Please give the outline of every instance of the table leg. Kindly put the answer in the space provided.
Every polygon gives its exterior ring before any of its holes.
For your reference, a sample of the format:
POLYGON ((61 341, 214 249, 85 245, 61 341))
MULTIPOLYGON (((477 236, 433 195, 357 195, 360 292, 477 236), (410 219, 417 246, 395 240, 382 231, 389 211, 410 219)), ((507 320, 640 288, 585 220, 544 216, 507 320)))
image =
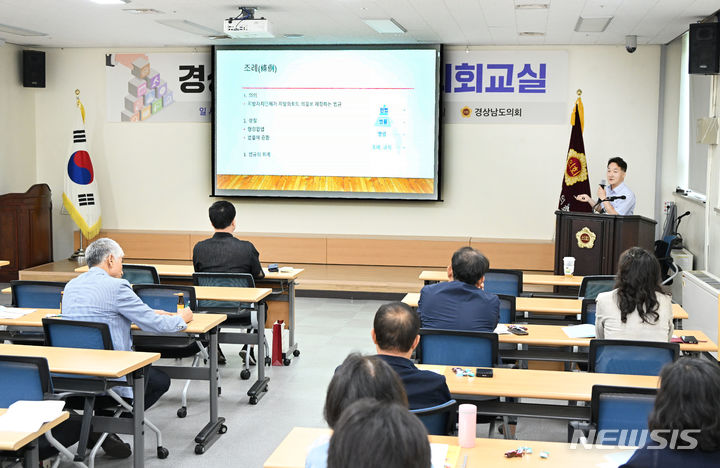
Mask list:
MULTIPOLYGON (((257 371, 258 373, 257 380, 248 391, 247 394, 250 398, 250 404, 257 404, 258 400, 268 391, 268 386, 269 378, 265 378, 265 345, 264 347, 265 341, 264 329, 262 326, 258 331, 259 342, 257 348, 257 371)), ((258 324, 265 324, 266 308, 267 306, 265 302, 258 303, 258 324)))
POLYGON ((39 454, 38 443, 37 438, 26 445, 24 449, 23 466, 25 468, 37 468, 39 465, 39 454))
POLYGON ((144 466, 144 411, 145 377, 148 367, 138 370, 133 373, 133 467, 140 468, 144 466))
POLYGON ((227 431, 227 427, 224 423, 226 418, 218 417, 218 371, 217 367, 218 349, 218 328, 216 327, 209 332, 210 337, 208 353, 209 357, 209 406, 210 418, 208 423, 198 434, 195 438, 196 445, 195 450, 195 454, 202 454, 223 434, 227 431))
POLYGON ((295 280, 288 280, 288 308, 289 344, 286 357, 289 360, 300 355, 297 343, 295 341, 295 280))

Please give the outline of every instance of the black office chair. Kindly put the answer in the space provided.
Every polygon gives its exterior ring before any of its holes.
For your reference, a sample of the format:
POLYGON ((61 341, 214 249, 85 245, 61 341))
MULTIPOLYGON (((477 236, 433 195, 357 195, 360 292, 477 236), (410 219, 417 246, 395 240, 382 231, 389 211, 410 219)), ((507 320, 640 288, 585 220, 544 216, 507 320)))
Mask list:
MULTIPOLYGON (((15 356, 1 355, 0 363, 0 407, 5 408, 20 400, 38 401, 62 399, 65 395, 59 395, 54 393, 47 360, 43 357, 15 356)), ((79 439, 80 426, 77 420, 70 419, 45 434, 45 438, 50 447, 41 441, 37 441, 41 459, 54 455, 53 448, 59 453, 61 458, 72 461, 75 456, 65 447, 74 445, 79 439), (51 433, 56 431, 56 436, 51 433)), ((0 459, 6 456, 13 457, 22 457, 24 450, 16 452, 0 452, 0 459)), ((25 448, 32 448, 32 443, 25 448)))
POLYGON ((659 375, 660 371, 664 365, 677 360, 679 353, 679 344, 675 343, 623 340, 606 340, 594 339, 590 341, 589 358, 589 372, 640 375, 659 375))
MULTIPOLYGON (((245 329, 251 333, 257 333, 264 344, 266 350, 265 365, 271 365, 271 359, 264 336, 264 324, 258 324, 256 304, 228 301, 206 300, 198 300, 198 308, 199 312, 226 314, 228 318, 223 324, 245 329)), ((247 273, 230 273, 196 272, 193 275, 193 285, 198 286, 241 287, 254 288, 255 284, 253 276, 247 273)), ((249 346, 246 359, 244 359, 243 368, 240 375, 243 380, 249 379, 251 374, 249 369, 251 349, 249 346)))
MULTIPOLYGON (((87 349, 98 349, 113 350, 113 345, 108 324, 100 322, 81 321, 59 318, 46 318, 42 319, 43 327, 47 346, 87 349)), ((83 459, 91 421, 96 394, 100 388, 118 404, 113 409, 114 417, 118 417, 124 412, 133 413, 133 408, 111 388, 112 382, 105 379, 65 374, 51 374, 54 386, 72 391, 79 389, 90 389, 91 393, 85 397, 83 417, 83 427, 80 438, 81 442, 78 446, 78 455, 83 459), (94 381, 98 385, 91 385, 94 381)), ((167 458, 169 451, 162 444, 162 433, 146 416, 143 423, 155 433, 157 441, 157 456, 161 459, 167 458)), ((108 434, 104 432, 89 454, 89 466, 93 468, 95 455, 108 434)))
POLYGON ((452 427, 457 404, 456 400, 452 399, 444 403, 431 407, 415 409, 411 409, 410 412, 416 415, 422 421, 430 435, 449 435, 452 431, 452 427))
POLYGON ((123 278, 133 285, 138 284, 160 284, 159 275, 156 268, 150 265, 130 264, 123 264, 123 278))
MULTIPOLYGON (((207 363, 208 355, 207 348, 208 342, 204 342, 192 336, 166 336, 162 337, 137 335, 132 338, 135 351, 152 352, 159 352, 162 358, 170 358, 179 359, 193 357, 192 367, 198 367, 202 358, 207 363)), ((178 306, 187 307, 194 311, 198 310, 194 287, 188 286, 152 284, 133 284, 133 290, 143 302, 153 309, 176 313, 178 306)), ((181 400, 181 406, 177 411, 177 417, 184 418, 187 414, 187 394, 191 380, 187 380, 184 385, 181 400)))
POLYGON ((648 429, 648 419, 654 407, 657 388, 624 387, 601 385, 594 385, 592 389, 591 410, 591 419, 589 423, 575 421, 569 422, 568 441, 577 443, 579 438, 577 431, 581 431, 586 443, 606 445, 642 445, 642 433, 648 429), (622 430, 635 440, 630 440, 620 435, 622 430), (595 436, 599 433, 604 434, 601 440, 596 441, 595 436))
POLYGON ((516 297, 511 295, 497 294, 500 301, 499 318, 499 323, 504 324, 510 324, 515 322, 516 318, 516 297))
POLYGON ((581 309, 581 324, 590 324, 594 325, 596 321, 596 309, 597 305, 595 299, 583 299, 581 309))
POLYGON ((523 274, 521 270, 505 269, 489 269, 484 277, 484 290, 490 293, 508 295, 517 297, 522 294, 523 284, 523 274))
POLYGON ((590 275, 583 278, 579 291, 578 298, 583 299, 596 299, 598 294, 610 291, 614 289, 615 279, 616 279, 615 275, 590 275))
MULTIPOLYGON (((11 304, 13 307, 28 308, 38 308, 57 309, 61 308, 62 294, 66 283, 62 282, 36 281, 16 280, 10 282, 11 290, 11 304)), ((42 345, 44 342, 44 335, 38 331, 36 327, 23 327, 9 326, 8 331, 12 337, 10 341, 14 344, 37 345, 42 345)))

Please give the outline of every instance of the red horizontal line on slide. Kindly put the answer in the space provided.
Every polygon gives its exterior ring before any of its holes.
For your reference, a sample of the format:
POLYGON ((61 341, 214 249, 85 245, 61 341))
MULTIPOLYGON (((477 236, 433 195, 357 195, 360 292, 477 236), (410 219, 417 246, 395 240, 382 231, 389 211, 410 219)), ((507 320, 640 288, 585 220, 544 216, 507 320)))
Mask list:
POLYGON ((411 90, 415 88, 389 87, 242 87, 242 89, 301 89, 318 90, 325 89, 354 90, 411 90))

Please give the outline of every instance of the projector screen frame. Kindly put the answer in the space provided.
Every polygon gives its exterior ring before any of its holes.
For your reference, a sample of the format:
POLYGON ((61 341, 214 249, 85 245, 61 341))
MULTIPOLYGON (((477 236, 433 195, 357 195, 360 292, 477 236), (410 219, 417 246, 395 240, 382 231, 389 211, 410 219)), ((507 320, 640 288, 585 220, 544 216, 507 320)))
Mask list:
POLYGON ((304 45, 214 45, 212 52, 212 64, 213 76, 212 99, 213 106, 211 167, 212 189, 211 197, 263 199, 300 200, 354 200, 367 201, 371 200, 421 202, 441 202, 443 156, 442 152, 443 128, 441 119, 442 107, 442 79, 443 48, 441 44, 306 44, 304 45), (426 197, 419 197, 418 194, 404 193, 395 194, 387 192, 354 192, 292 191, 254 191, 247 190, 242 193, 220 193, 217 187, 217 99, 217 52, 224 50, 405 50, 408 49, 436 50, 435 84, 434 147, 434 192, 426 197))

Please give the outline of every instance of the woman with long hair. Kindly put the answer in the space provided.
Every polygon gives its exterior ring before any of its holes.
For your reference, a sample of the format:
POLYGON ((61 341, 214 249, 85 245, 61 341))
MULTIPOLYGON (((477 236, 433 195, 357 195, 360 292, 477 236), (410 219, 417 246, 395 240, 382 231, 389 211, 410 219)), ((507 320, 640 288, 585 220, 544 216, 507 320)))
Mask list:
POLYGON ((673 334, 672 309, 670 297, 664 293, 660 285, 660 269, 658 261, 650 252, 638 247, 632 247, 624 252, 621 256, 614 290, 597 295, 596 324, 596 338, 601 339, 616 339, 669 342, 673 334))

